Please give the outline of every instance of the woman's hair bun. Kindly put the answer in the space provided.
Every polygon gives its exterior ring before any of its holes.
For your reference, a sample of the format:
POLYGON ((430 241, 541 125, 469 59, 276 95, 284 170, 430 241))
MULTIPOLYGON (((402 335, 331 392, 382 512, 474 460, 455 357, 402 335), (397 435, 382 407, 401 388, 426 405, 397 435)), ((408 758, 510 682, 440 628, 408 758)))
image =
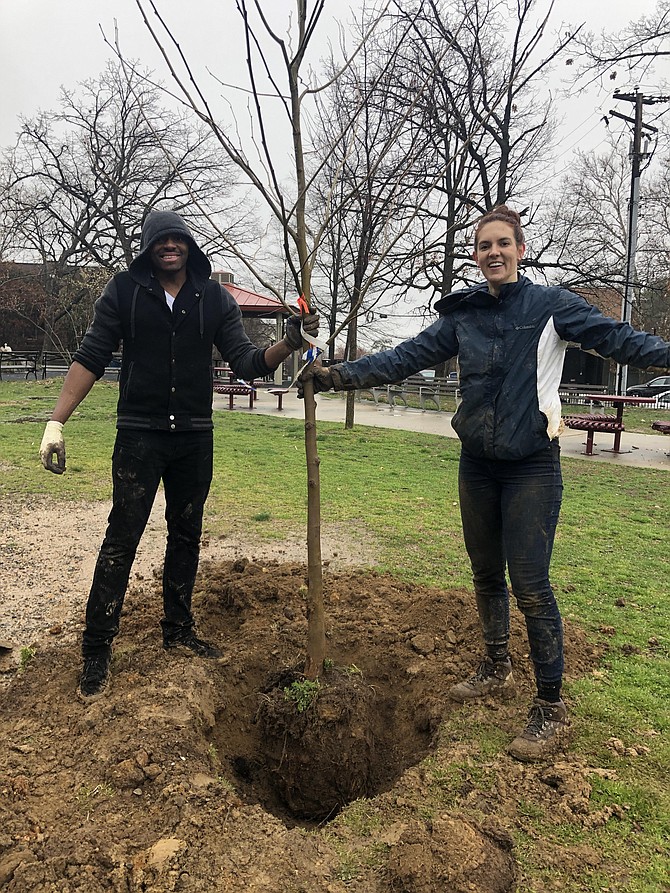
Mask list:
POLYGON ((474 236, 475 248, 477 247, 478 235, 480 228, 490 222, 503 222, 508 224, 513 227, 515 240, 517 244, 525 244, 525 239, 521 224, 521 218, 519 214, 504 203, 493 208, 482 216, 476 223, 474 236))

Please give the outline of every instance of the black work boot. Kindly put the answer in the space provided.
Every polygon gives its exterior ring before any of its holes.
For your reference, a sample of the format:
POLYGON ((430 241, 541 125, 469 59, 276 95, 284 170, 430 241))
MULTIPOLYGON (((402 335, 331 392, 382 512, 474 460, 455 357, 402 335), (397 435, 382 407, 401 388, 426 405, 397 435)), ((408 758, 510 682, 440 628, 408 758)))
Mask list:
POLYGON ((87 704, 93 703, 105 694, 109 687, 110 681, 109 669, 111 660, 111 647, 107 647, 92 655, 84 657, 78 692, 78 696, 81 701, 87 704))
POLYGON ((223 657, 223 652, 219 649, 203 640, 196 637, 192 629, 177 634, 168 638, 164 637, 163 642, 164 649, 169 650, 173 650, 177 653, 187 656, 197 655, 197 656, 209 659, 217 659, 223 657))
POLYGON ((545 755, 554 751, 559 743, 560 736, 568 728, 567 708, 562 700, 552 703, 536 697, 530 710, 526 727, 522 733, 513 740, 508 748, 508 753, 517 760, 528 762, 534 762, 543 759, 545 755))
POLYGON ((475 674, 466 680, 453 685, 449 691, 449 697, 461 703, 482 698, 489 695, 506 699, 515 696, 515 686, 511 663, 509 659, 494 662, 490 658, 486 658, 479 666, 475 674))

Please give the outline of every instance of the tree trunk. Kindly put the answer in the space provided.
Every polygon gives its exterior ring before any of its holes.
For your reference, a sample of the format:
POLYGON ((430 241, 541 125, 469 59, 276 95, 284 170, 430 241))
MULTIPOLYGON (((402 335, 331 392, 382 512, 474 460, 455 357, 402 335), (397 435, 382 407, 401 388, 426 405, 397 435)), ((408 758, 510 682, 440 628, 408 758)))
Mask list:
POLYGON ((307 534, 308 571, 307 621, 307 653, 304 673, 308 679, 315 680, 323 670, 326 650, 320 524, 320 477, 316 433, 316 405, 312 381, 307 381, 304 386, 305 440, 308 486, 308 511, 307 534))
POLYGON ((354 426, 355 414, 355 391, 346 391, 345 416, 345 429, 352 430, 354 426))
MULTIPOLYGON (((349 360, 355 360, 357 355, 358 333, 358 318, 354 315, 349 324, 347 332, 346 357, 349 360)), ((354 426, 355 408, 355 391, 347 391, 346 396, 345 425, 345 429, 352 430, 354 426)), ((360 288, 356 280, 352 300, 352 309, 357 305, 360 292, 360 288)), ((355 279, 359 280, 357 274, 355 279)))

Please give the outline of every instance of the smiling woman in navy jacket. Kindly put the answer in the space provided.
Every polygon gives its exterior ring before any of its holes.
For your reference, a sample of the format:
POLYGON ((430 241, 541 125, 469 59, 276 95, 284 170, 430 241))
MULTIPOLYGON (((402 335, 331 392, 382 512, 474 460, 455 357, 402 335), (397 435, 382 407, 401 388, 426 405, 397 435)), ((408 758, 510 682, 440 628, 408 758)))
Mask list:
POLYGON ((567 723, 567 709, 561 698, 563 667, 563 631, 560 613, 549 580, 549 568, 562 497, 559 436, 562 427, 559 388, 567 342, 574 342, 620 363, 667 368, 670 364, 670 345, 658 337, 634 330, 630 325, 607 317, 579 296, 565 288, 536 285, 517 271, 526 247, 518 213, 502 205, 485 214, 476 225, 473 256, 486 282, 448 295, 435 304, 441 318, 421 333, 393 349, 325 368, 312 366, 302 375, 313 377, 315 391, 358 389, 396 382, 458 355, 462 402, 451 422, 462 443, 459 471, 459 497, 465 544, 472 565, 474 586, 486 653, 475 674, 450 689, 453 699, 465 703, 490 695, 506 698, 515 692, 509 649, 509 593, 506 570, 519 608, 524 614, 537 688, 525 729, 509 745, 509 753, 517 759, 534 762, 555 748, 567 723))

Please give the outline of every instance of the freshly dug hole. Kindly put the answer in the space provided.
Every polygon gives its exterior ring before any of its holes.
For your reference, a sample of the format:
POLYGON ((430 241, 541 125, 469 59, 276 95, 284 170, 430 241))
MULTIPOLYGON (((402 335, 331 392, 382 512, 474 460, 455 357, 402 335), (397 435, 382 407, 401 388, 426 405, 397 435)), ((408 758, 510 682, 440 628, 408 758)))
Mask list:
MULTIPOLYGON (((194 599, 213 639, 231 652, 231 660, 220 675, 213 727, 207 735, 223 774, 227 773, 245 804, 257 804, 292 828, 296 823, 318 821, 362 794, 372 798, 392 789, 407 769, 420 763, 434 748, 440 723, 453 709, 463 710, 448 698, 449 686, 471 673, 480 645, 479 623, 472 594, 462 590, 441 590, 418 586, 367 570, 324 574, 327 654, 337 667, 343 668, 344 697, 322 691, 314 709, 300 714, 293 701, 285 703, 284 689, 301 677, 285 668, 303 668, 306 633, 306 567, 300 564, 240 561, 203 564, 194 599)), ((531 697, 532 670, 526 658, 527 644, 524 625, 513 616, 511 645, 516 675, 526 691, 519 703, 493 707, 512 737, 531 697)), ((588 653, 574 629, 565 642, 570 667, 580 668, 588 653)), ((330 672, 321 680, 329 686, 338 675, 330 672)))
POLYGON ((261 728, 262 754, 269 772, 270 781, 281 800, 295 817, 319 821, 333 818, 342 807, 353 800, 371 795, 375 787, 376 735, 376 701, 374 691, 360 676, 331 670, 313 688, 294 673, 288 673, 262 697, 258 719, 261 728))

